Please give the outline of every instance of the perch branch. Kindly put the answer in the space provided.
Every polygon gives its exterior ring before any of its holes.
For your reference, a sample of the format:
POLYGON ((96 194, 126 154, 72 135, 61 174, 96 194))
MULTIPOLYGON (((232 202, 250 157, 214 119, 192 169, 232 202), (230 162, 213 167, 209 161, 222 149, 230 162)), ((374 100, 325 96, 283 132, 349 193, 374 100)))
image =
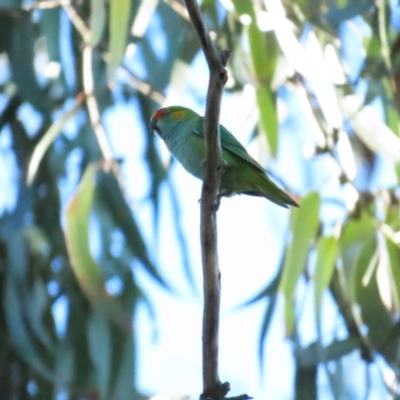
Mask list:
POLYGON ((203 363, 203 392, 200 399, 211 399, 216 400, 224 398, 229 390, 229 383, 220 383, 218 369, 218 342, 220 295, 220 274, 218 265, 216 213, 219 203, 218 194, 223 166, 222 161, 219 128, 220 107, 223 89, 227 79, 227 73, 225 67, 230 55, 230 51, 217 52, 201 17, 199 6, 196 0, 185 0, 187 10, 198 37, 208 65, 210 74, 207 97, 204 130, 206 153, 206 170, 203 182, 201 197, 201 238, 203 273, 204 306, 203 313, 202 349, 203 363))

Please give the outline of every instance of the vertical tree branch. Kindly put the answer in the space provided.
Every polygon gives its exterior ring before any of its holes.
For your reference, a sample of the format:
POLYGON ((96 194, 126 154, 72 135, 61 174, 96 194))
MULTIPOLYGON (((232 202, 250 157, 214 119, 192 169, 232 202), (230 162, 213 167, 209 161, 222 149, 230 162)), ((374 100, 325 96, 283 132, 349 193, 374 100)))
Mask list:
POLYGON ((201 238, 203 273, 204 306, 203 313, 202 349, 203 363, 203 388, 202 399, 223 399, 229 390, 229 383, 223 384, 219 381, 218 367, 218 342, 220 295, 220 275, 218 266, 216 213, 218 206, 218 192, 221 179, 222 169, 221 147, 220 143, 219 124, 220 107, 223 89, 227 79, 227 74, 225 67, 230 55, 229 51, 218 52, 215 48, 201 17, 199 6, 196 0, 184 0, 192 23, 195 29, 207 61, 210 73, 206 107, 204 130, 206 153, 206 170, 202 188, 201 201, 201 238))

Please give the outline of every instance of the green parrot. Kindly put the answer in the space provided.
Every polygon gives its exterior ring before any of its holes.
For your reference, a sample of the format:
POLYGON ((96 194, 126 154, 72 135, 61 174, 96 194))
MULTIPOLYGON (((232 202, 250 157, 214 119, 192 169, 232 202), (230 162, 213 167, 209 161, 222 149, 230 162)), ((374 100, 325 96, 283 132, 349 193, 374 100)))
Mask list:
MULTIPOLYGON (((223 196, 231 196, 237 194, 244 194, 264 197, 276 204, 285 208, 289 205, 300 207, 297 203, 274 183, 267 175, 262 166, 255 161, 241 144, 226 128, 221 125, 220 132, 222 155, 224 165, 217 202, 223 196)), ((160 109, 153 114, 150 121, 150 128, 158 133, 167 146, 172 155, 176 158, 189 173, 202 180, 205 173, 205 164, 204 119, 192 110, 184 107, 175 106, 160 109)))

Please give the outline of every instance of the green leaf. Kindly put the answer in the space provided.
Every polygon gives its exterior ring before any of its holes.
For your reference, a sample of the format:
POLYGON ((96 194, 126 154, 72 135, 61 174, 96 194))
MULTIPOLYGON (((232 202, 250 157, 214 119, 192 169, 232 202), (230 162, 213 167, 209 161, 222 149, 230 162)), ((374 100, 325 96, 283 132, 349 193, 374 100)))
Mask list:
POLYGON ((88 338, 90 355, 96 372, 95 378, 100 395, 100 399, 105 400, 109 399, 109 387, 111 368, 111 343, 109 323, 98 313, 95 312, 90 315, 88 323, 88 338))
POLYGON ((95 176, 98 166, 94 163, 87 167, 77 191, 67 207, 66 214, 66 229, 65 233, 68 250, 74 272, 82 289, 96 310, 107 318, 115 322, 122 328, 128 331, 131 331, 131 315, 121 305, 117 298, 111 296, 106 292, 104 284, 105 284, 103 273, 100 267, 94 260, 90 252, 88 232, 90 215, 95 189, 95 176))
POLYGON ((20 281, 16 275, 18 268, 13 263, 19 259, 21 253, 20 238, 12 237, 12 243, 9 248, 10 260, 10 268, 7 269, 7 273, 4 285, 4 290, 3 307, 5 311, 5 318, 12 342, 21 358, 26 361, 31 368, 43 377, 50 381, 53 379, 53 373, 49 367, 44 364, 40 353, 36 347, 25 321, 24 308, 24 299, 23 294, 18 283, 20 281), (13 253, 17 250, 18 254, 13 253))
POLYGON ((375 235, 375 230, 372 218, 367 212, 363 212, 360 218, 349 220, 342 230, 339 240, 341 258, 343 262, 343 270, 345 277, 345 282, 346 293, 351 303, 355 301, 354 286, 354 270, 359 258, 363 243, 375 235))
POLYGON ((32 329, 35 334, 47 348, 53 352, 55 349, 55 345, 54 340, 51 336, 49 332, 45 329, 43 320, 45 312, 49 312, 50 302, 50 296, 48 292, 47 288, 44 282, 36 278, 32 284, 32 287, 30 293, 30 301, 28 305, 28 318, 32 329))
POLYGON ((266 337, 272 321, 273 313, 274 313, 278 297, 276 292, 274 295, 270 297, 263 319, 260 333, 258 350, 259 352, 259 359, 260 369, 262 373, 263 368, 264 354, 264 350, 266 341, 266 337))
POLYGON ((77 98, 75 103, 71 109, 66 112, 58 119, 53 123, 45 133, 37 145, 36 145, 29 164, 27 176, 27 184, 31 185, 34 179, 41 161, 43 157, 47 150, 53 142, 61 132, 66 122, 71 118, 78 112, 85 97, 82 93, 77 98))
POLYGON ((397 306, 400 299, 400 247, 387 238, 386 240, 386 245, 389 257, 389 261, 394 285, 396 290, 397 298, 397 306))
POLYGON ((384 156, 396 163, 400 163, 400 139, 389 127, 382 119, 374 108, 368 105, 363 105, 363 100, 361 96, 357 95, 350 95, 341 99, 341 107, 344 114, 348 117, 354 131, 361 141, 373 152, 384 156))
POLYGON ((285 312, 286 333, 289 337, 292 333, 295 325, 295 319, 294 298, 296 285, 298 280, 305 268, 311 243, 314 241, 319 225, 319 216, 320 198, 317 192, 310 192, 307 196, 303 198, 300 204, 300 209, 292 211, 291 220, 292 241, 287 247, 286 251, 285 262, 279 289, 283 294, 285 302, 285 312))
POLYGON ((55 373, 54 382, 55 388, 57 391, 61 391, 65 390, 71 386, 73 380, 74 372, 74 359, 75 355, 73 349, 66 340, 62 340, 59 344, 55 354, 55 361, 54 375, 55 373))
POLYGON ((280 282, 284 263, 284 259, 282 258, 278 271, 274 278, 270 282, 260 293, 242 305, 241 307, 248 306, 253 304, 261 300, 268 300, 268 304, 265 312, 263 318, 260 335, 258 348, 260 369, 262 373, 264 354, 264 349, 265 341, 269 328, 271 324, 274 310, 277 303, 279 282, 280 282))
POLYGON ((276 156, 278 144, 278 128, 279 128, 276 104, 276 94, 271 88, 271 84, 274 74, 279 52, 279 48, 275 36, 273 32, 261 32, 257 24, 257 14, 251 1, 233 0, 234 5, 238 14, 250 16, 251 21, 247 28, 248 37, 255 84, 256 90, 256 97, 260 115, 260 126, 262 130, 266 134, 269 146, 272 156, 276 156))
POLYGON ((337 250, 337 241, 335 237, 331 236, 329 237, 320 237, 317 246, 317 258, 314 278, 315 300, 315 310, 318 332, 320 329, 320 321, 322 297, 329 285, 334 271, 335 261, 337 250))
POLYGON ((296 364, 295 377, 295 400, 313 400, 317 399, 317 374, 318 366, 309 366, 307 367, 296 364))
POLYGON ((276 156, 277 151, 278 147, 278 138, 279 124, 277 110, 276 99, 276 95, 267 85, 263 85, 256 89, 256 99, 259 110, 260 116, 260 124, 262 129, 265 133, 267 137, 268 143, 272 156, 276 156))
POLYGON ((91 0, 91 4, 90 25, 91 33, 89 43, 92 47, 96 47, 102 39, 106 21, 106 11, 105 7, 104 0, 91 0))
POLYGON ((170 87, 170 79, 173 68, 177 59, 179 59, 182 51, 186 52, 184 58, 186 62, 191 62, 187 58, 194 57, 198 52, 199 46, 199 42, 192 29, 188 29, 186 23, 182 23, 182 17, 177 13, 164 1, 160 1, 157 8, 157 14, 162 21, 163 31, 163 41, 165 41, 165 46, 168 50, 168 57, 160 58, 160 54, 155 52, 154 43, 154 37, 151 30, 147 30, 138 45, 138 50, 140 49, 143 55, 145 66, 149 81, 148 82, 152 87, 162 91, 170 87), (181 36, 186 33, 188 37, 189 43, 180 40, 181 36), (183 49, 183 43, 193 46, 189 49, 183 49))
POLYGON ((15 18, 7 15, 0 15, 0 25, 3 25, 8 31, 6 36, 10 39, 6 43, 12 79, 17 86, 18 90, 18 94, 23 100, 27 101, 41 113, 48 117, 50 108, 48 99, 38 83, 34 69, 34 45, 35 35, 34 26, 31 22, 30 17, 30 13, 18 13, 15 18))
POLYGON ((304 348, 298 348, 295 350, 295 354, 298 365, 305 367, 317 366, 321 363, 325 363, 339 359, 344 356, 359 348, 360 342, 359 338, 350 337, 342 340, 333 340, 328 346, 322 347, 320 346, 320 342, 315 342, 304 348))
POLYGON ((133 256, 140 260, 147 272, 163 286, 168 287, 151 261, 148 254, 146 246, 135 219, 124 197, 120 187, 116 179, 112 174, 100 172, 98 176, 98 191, 99 197, 112 217, 116 226, 124 233, 127 243, 127 245, 133 256))
POLYGON ((398 362, 397 350, 399 345, 399 337, 388 340, 389 334, 394 324, 392 316, 383 302, 379 289, 378 274, 379 249, 377 243, 375 235, 371 235, 360 243, 360 248, 359 255, 353 267, 354 273, 352 282, 354 286, 355 300, 360 307, 362 321, 368 328, 368 335, 369 341, 372 345, 388 362, 393 364, 398 362), (374 257, 378 254, 377 258, 374 257))
POLYGON ((108 74, 110 83, 114 81, 114 72, 121 63, 125 52, 128 29, 128 24, 130 13, 130 7, 131 3, 130 0, 113 0, 110 4, 110 50, 109 48, 110 57, 108 74))
POLYGON ((61 7, 56 7, 51 9, 45 9, 41 10, 40 21, 40 26, 46 41, 46 48, 48 55, 49 61, 52 61, 60 63, 61 62, 60 51, 60 15, 61 7))
POLYGON ((242 305, 244 306, 248 306, 253 304, 268 297, 272 297, 276 295, 278 291, 279 284, 281 279, 282 273, 283 264, 281 262, 281 267, 280 267, 278 272, 276 275, 264 289, 257 295, 242 305))
POLYGON ((22 1, 20 0, 0 0, 0 8, 3 9, 20 9, 22 5, 22 1))
POLYGON ((117 371, 118 374, 116 378, 115 385, 113 392, 114 395, 113 398, 118 399, 134 399, 138 397, 137 392, 134 386, 134 381, 132 377, 135 376, 135 369, 134 358, 135 352, 134 345, 134 341, 131 335, 126 335, 125 340, 121 341, 122 346, 122 350, 120 360, 120 365, 117 371))
POLYGON ((374 0, 349 0, 344 7, 338 4, 337 6, 330 7, 328 11, 320 16, 320 18, 328 21, 332 26, 337 27, 339 26, 339 24, 356 16, 366 13, 370 8, 374 6, 374 0))

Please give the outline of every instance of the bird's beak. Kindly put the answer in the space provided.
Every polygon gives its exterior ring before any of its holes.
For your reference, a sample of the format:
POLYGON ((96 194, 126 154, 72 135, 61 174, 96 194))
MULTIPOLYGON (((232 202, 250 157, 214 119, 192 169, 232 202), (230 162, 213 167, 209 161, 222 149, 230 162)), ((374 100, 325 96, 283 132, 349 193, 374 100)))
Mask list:
POLYGON ((150 121, 150 129, 156 131, 158 131, 157 120, 156 118, 152 117, 150 121))

